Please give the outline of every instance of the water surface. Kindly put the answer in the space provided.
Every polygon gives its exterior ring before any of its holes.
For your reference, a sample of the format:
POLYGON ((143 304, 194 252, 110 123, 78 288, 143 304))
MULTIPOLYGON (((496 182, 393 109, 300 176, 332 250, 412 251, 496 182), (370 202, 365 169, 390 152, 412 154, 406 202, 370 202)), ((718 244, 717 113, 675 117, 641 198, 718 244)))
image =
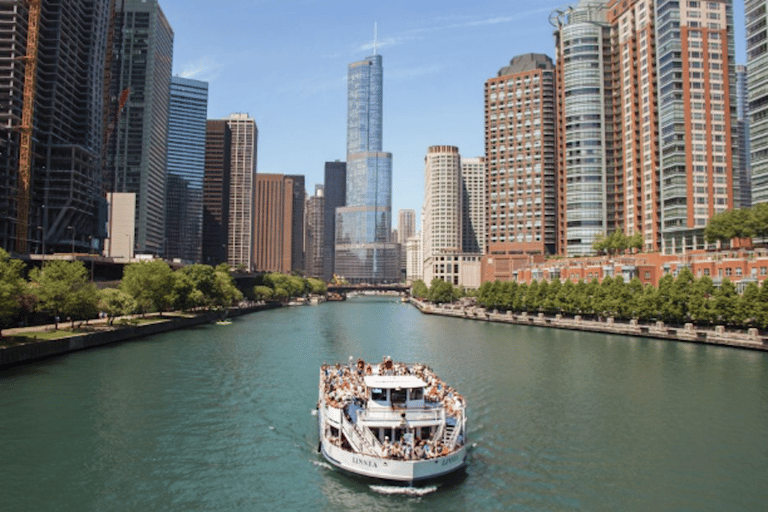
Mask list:
POLYGON ((414 308, 389 299, 364 298, 335 303, 267 311, 238 318, 229 326, 210 325, 82 352, 0 372, 0 510, 92 511, 407 510, 697 510, 767 510, 768 498, 768 355, 744 350, 420 315, 414 308), (427 363, 467 398, 472 455, 464 478, 408 491, 348 477, 332 470, 317 453, 315 409, 319 364, 346 361, 350 356, 379 361, 385 354, 402 361, 427 363))

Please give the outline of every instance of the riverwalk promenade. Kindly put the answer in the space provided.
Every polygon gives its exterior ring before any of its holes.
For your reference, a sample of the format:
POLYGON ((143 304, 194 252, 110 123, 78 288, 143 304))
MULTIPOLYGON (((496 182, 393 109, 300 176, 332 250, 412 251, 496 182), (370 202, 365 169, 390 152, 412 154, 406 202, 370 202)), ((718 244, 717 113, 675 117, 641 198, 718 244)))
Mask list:
POLYGON ((729 330, 722 326, 716 326, 712 329, 697 327, 687 322, 683 327, 670 326, 660 321, 650 324, 641 323, 636 320, 624 321, 615 321, 612 317, 601 320, 590 320, 577 316, 570 318, 559 314, 552 316, 541 313, 535 314, 496 311, 474 306, 466 306, 453 304, 437 305, 411 298, 410 302, 424 314, 447 316, 483 321, 556 328, 643 337, 704 344, 726 346, 757 350, 768 351, 768 337, 760 335, 758 329, 751 328, 746 331, 740 330, 729 330))
MULTIPOLYGON (((165 332, 187 328, 217 321, 220 317, 220 312, 205 311, 192 313, 165 313, 161 316, 154 314, 141 317, 133 315, 124 319, 140 318, 146 322, 138 325, 123 325, 118 318, 113 326, 109 326, 107 319, 92 320, 80 329, 88 332, 68 334, 63 329, 60 338, 46 340, 33 338, 28 341, 0 346, 0 369, 24 363, 118 342, 123 342, 165 332)), ((277 303, 262 303, 241 307, 229 308, 227 317, 233 317, 281 306, 277 303)), ((3 330, 3 336, 10 338, 24 333, 28 339, 31 333, 54 331, 54 324, 3 330)), ((59 323, 60 328, 70 323, 59 323)))

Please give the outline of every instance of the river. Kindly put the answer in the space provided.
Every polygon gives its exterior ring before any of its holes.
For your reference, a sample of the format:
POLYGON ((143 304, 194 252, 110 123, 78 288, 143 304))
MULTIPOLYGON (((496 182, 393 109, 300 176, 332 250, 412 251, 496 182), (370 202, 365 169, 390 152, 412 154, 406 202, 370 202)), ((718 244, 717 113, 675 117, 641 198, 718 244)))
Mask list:
POLYGON ((768 354, 737 349, 421 315, 415 308, 388 298, 355 298, 345 302, 277 309, 236 318, 231 325, 210 325, 95 349, 0 372, 0 509, 10 511, 235 511, 544 510, 548 511, 767 510, 768 499, 768 354), (384 354, 401 361, 426 363, 467 398, 471 454, 465 477, 412 489, 375 485, 332 471, 317 452, 316 419, 311 414, 317 399, 318 368, 323 362, 345 362, 350 355, 377 362, 384 354))

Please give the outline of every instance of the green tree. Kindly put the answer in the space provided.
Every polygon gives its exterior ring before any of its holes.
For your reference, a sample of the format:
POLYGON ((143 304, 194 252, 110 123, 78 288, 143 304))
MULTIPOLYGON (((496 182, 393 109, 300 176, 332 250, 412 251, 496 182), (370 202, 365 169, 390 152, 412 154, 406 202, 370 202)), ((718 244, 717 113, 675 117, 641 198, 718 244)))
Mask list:
POLYGON ((16 317, 22 308, 23 298, 27 289, 26 283, 22 276, 24 265, 22 261, 10 258, 9 254, 0 247, 0 337, 2 337, 2 329, 8 326, 16 317))
POLYGON ((528 283, 520 283, 517 288, 517 291, 514 299, 513 306, 514 311, 519 313, 526 310, 525 303, 525 299, 527 295, 528 291, 528 283))
POLYGON ((571 279, 567 279, 563 284, 557 298, 557 302, 563 312, 572 315, 577 311, 576 304, 574 298, 576 286, 571 279))
POLYGON ((748 220, 749 228, 752 232, 754 237, 763 238, 763 239, 768 238, 768 203, 759 203, 751 208, 748 220))
POLYGON ((273 289, 267 286, 262 285, 258 285, 254 287, 254 296, 256 300, 268 301, 272 298, 274 293, 273 289))
POLYGON ((60 317, 71 318, 73 328, 75 320, 85 319, 95 316, 98 297, 95 285, 89 281, 89 274, 82 262, 56 261, 50 261, 41 269, 33 269, 30 273, 31 282, 38 302, 38 306, 41 310, 49 312, 54 318, 56 330, 60 317))
POLYGON ((738 295, 734 285, 727 277, 723 279, 720 287, 715 291, 714 302, 714 310, 717 320, 726 324, 732 324, 736 318, 736 309, 738 301, 738 295))
POLYGON ((228 271, 224 271, 217 267, 214 274, 214 283, 211 291, 210 304, 215 307, 220 308, 228 308, 242 301, 244 297, 242 292, 237 288, 231 275, 228 271))
POLYGON ((691 319, 696 323, 702 325, 710 324, 716 319, 712 297, 713 297, 715 290, 714 284, 709 276, 703 276, 694 282, 693 286, 693 290, 688 301, 688 309, 691 319))
MULTIPOLYGON (((426 298, 429 290, 423 280, 417 279, 412 285, 411 294, 415 297, 422 299, 426 298)), ((482 305, 482 298, 480 301, 482 305)), ((488 283, 483 283, 484 285, 488 283)))
POLYGON ((629 305, 629 318, 637 318, 639 314, 640 299, 643 293, 643 285, 638 277, 633 277, 626 287, 626 291, 629 297, 627 301, 629 305))
POLYGON ((651 321, 660 318, 660 296, 659 289, 649 284, 649 285, 644 286, 641 296, 638 297, 636 311, 637 309, 637 317, 642 321, 651 321))
POLYGON ((132 297, 136 304, 137 309, 142 315, 150 311, 157 311, 161 313, 168 310, 174 304, 176 297, 174 286, 176 281, 168 264, 161 260, 154 260, 146 262, 131 263, 125 267, 123 278, 119 288, 132 297))
POLYGON ((638 252, 642 251, 644 245, 644 241, 643 234, 639 231, 630 236, 627 240, 628 248, 634 249, 638 252))
POLYGON ((752 324, 756 323, 757 316, 759 312, 758 302, 759 298, 759 288, 757 284, 753 282, 749 282, 742 295, 738 298, 736 318, 742 323, 747 323, 752 324))
POLYGON ((684 267, 679 272, 677 277, 671 287, 670 292, 670 301, 669 308, 670 314, 676 322, 683 322, 689 320, 689 310, 688 303, 694 290, 694 286, 695 278, 690 268, 684 267))
POLYGON ((112 325, 116 317, 128 314, 132 312, 134 304, 132 298, 123 291, 117 288, 106 288, 98 291, 98 309, 106 314, 108 319, 108 325, 112 325))
POLYGON ((309 277, 307 280, 311 293, 317 295, 324 295, 327 291, 327 286, 325 282, 320 279, 309 277))
POLYGON ((524 309, 527 311, 532 313, 538 311, 539 307, 539 294, 538 292, 539 288, 539 283, 535 278, 527 288, 524 300, 524 309))
POLYGON ((449 303, 457 300, 458 296, 457 292, 451 283, 442 280, 438 278, 434 278, 431 283, 428 295, 430 301, 436 304, 449 303))
POLYGON ((761 285, 757 301, 753 310, 756 325, 761 329, 768 329, 768 279, 765 279, 761 285))

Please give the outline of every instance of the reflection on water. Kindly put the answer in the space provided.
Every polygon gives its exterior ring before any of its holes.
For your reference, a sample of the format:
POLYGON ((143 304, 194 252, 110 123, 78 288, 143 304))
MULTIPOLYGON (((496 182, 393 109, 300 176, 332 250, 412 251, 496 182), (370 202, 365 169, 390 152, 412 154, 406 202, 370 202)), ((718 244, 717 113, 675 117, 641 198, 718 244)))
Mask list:
POLYGON ((768 433, 768 354, 731 349, 421 315, 411 307, 390 299, 355 298, 345 302, 273 310, 235 319, 229 327, 212 325, 83 352, 0 373, 0 430, 2 437, 0 480, 3 510, 108 510, 112 511, 397 510, 765 510, 764 478, 768 471, 768 452, 762 448, 768 433), (316 406, 319 365, 356 358, 379 362, 384 354, 400 361, 427 363, 468 400, 470 464, 458 478, 407 488, 363 480, 332 470, 318 453, 316 406))

